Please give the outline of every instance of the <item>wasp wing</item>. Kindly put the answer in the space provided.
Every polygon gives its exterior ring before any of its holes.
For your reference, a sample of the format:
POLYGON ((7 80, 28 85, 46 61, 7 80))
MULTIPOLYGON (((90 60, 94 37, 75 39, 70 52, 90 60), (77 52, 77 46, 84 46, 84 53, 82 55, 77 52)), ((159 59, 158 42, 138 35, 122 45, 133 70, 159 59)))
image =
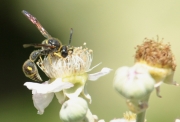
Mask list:
POLYGON ((28 12, 24 10, 22 12, 35 26, 36 24, 36 26, 41 33, 45 38, 52 38, 50 34, 46 31, 37 19, 32 15, 28 12))

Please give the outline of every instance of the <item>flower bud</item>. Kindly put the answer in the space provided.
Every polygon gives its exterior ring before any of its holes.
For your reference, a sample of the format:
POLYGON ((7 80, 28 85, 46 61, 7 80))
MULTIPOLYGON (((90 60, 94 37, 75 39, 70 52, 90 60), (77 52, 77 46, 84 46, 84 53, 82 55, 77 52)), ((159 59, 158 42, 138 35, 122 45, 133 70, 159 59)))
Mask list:
POLYGON ((135 65, 132 67, 122 67, 117 70, 115 75, 114 82, 114 88, 123 96, 128 99, 139 99, 143 98, 148 95, 153 91, 155 82, 154 80, 149 73, 147 69, 140 65, 135 65))
POLYGON ((60 112, 60 118, 65 122, 81 122, 85 117, 88 110, 88 106, 87 102, 83 99, 79 97, 74 97, 76 98, 72 98, 67 101, 63 104, 61 109, 60 112))

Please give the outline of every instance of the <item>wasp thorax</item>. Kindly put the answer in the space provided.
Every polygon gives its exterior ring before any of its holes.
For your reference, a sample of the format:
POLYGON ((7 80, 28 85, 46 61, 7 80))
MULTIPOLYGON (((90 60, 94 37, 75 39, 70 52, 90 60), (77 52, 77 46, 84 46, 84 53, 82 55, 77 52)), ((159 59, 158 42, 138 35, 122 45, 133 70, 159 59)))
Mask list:
POLYGON ((54 38, 50 38, 52 39, 48 39, 47 43, 52 46, 55 46, 51 48, 53 48, 57 50, 59 50, 59 48, 60 48, 62 44, 61 43, 58 39, 54 38))
POLYGON ((64 51, 65 53, 64 54, 68 56, 66 58, 60 57, 54 55, 50 55, 47 57, 43 57, 45 58, 41 61, 37 63, 40 65, 38 65, 45 74, 50 78, 56 78, 69 76, 73 75, 77 75, 85 73, 89 70, 92 60, 92 52, 90 51, 86 48, 78 47, 74 47, 73 49, 73 53, 69 53, 69 54, 65 51, 64 51))

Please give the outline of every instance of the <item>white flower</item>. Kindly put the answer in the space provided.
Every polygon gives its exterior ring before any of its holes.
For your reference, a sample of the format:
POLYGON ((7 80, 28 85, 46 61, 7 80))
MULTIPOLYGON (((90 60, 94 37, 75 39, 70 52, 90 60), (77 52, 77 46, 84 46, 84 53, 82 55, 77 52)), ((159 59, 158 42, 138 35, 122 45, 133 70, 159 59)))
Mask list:
POLYGON ((180 119, 176 119, 175 122, 180 122, 180 119))
POLYGON ((110 121, 111 122, 136 122, 136 120, 127 120, 123 118, 119 119, 115 119, 110 121))
POLYGON ((136 114, 133 113, 129 111, 130 112, 125 112, 124 114, 124 118, 114 119, 109 122, 136 122, 136 114))
POLYGON ((69 54, 66 58, 61 58, 57 56, 51 55, 49 55, 39 62, 37 63, 38 65, 41 69, 50 79, 50 80, 43 83, 42 84, 38 83, 27 82, 24 84, 28 89, 32 90, 34 106, 38 109, 38 114, 43 114, 44 110, 49 104, 52 100, 55 92, 56 97, 61 105, 66 99, 68 99, 78 97, 79 95, 83 95, 91 104, 91 97, 86 90, 86 81, 89 80, 94 81, 103 76, 107 74, 112 70, 108 68, 103 68, 100 72, 92 74, 87 74, 87 72, 91 71, 94 67, 90 69, 90 68, 92 61, 92 50, 88 50, 87 48, 83 49, 82 47, 73 47, 73 52, 69 54))

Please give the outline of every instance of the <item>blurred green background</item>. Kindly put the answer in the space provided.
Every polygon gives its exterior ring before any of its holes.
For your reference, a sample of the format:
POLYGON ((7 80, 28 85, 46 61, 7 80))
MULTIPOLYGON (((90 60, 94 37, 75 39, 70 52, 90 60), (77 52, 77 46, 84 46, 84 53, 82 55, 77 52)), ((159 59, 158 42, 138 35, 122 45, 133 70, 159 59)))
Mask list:
MULTIPOLYGON (((74 30, 72 45, 79 46, 86 42, 88 47, 94 50, 94 59, 92 65, 93 66, 102 61, 102 64, 89 73, 98 72, 102 67, 108 67, 113 69, 113 72, 95 82, 88 82, 88 91, 91 95, 93 101, 89 106, 92 112, 102 119, 108 121, 114 118, 122 117, 123 113, 128 110, 125 103, 125 99, 116 93, 112 86, 114 74, 117 68, 125 65, 128 66, 132 66, 134 62, 133 55, 136 53, 134 47, 142 43, 145 37, 151 38, 155 38, 158 34, 160 38, 164 38, 164 42, 172 44, 172 50, 176 58, 177 64, 180 62, 180 47, 180 0, 135 0, 105 0, 37 0, 0 0, 0 72, 1 78, 0 93, 1 97, 0 104, 0 122, 60 122, 59 115, 60 106, 56 98, 54 98, 53 102, 48 106, 43 115, 37 115, 37 110, 34 108, 31 97, 31 92, 27 88, 23 86, 24 82, 31 81, 25 77, 22 71, 22 65, 29 55, 34 49, 30 48, 25 49, 21 46, 25 43, 40 43, 44 38, 34 25, 20 12, 23 10, 27 10, 39 20, 44 27, 52 36, 60 39, 64 44, 68 44, 70 28, 72 27, 74 30)), ((161 94, 163 98, 158 98, 154 91, 151 96, 150 103, 146 118, 148 122, 173 122, 175 119, 180 117, 180 88, 164 84, 161 86, 161 94)), ((180 69, 177 67, 174 79, 180 83, 180 69)), ((48 79, 41 73, 44 80, 48 79)))

